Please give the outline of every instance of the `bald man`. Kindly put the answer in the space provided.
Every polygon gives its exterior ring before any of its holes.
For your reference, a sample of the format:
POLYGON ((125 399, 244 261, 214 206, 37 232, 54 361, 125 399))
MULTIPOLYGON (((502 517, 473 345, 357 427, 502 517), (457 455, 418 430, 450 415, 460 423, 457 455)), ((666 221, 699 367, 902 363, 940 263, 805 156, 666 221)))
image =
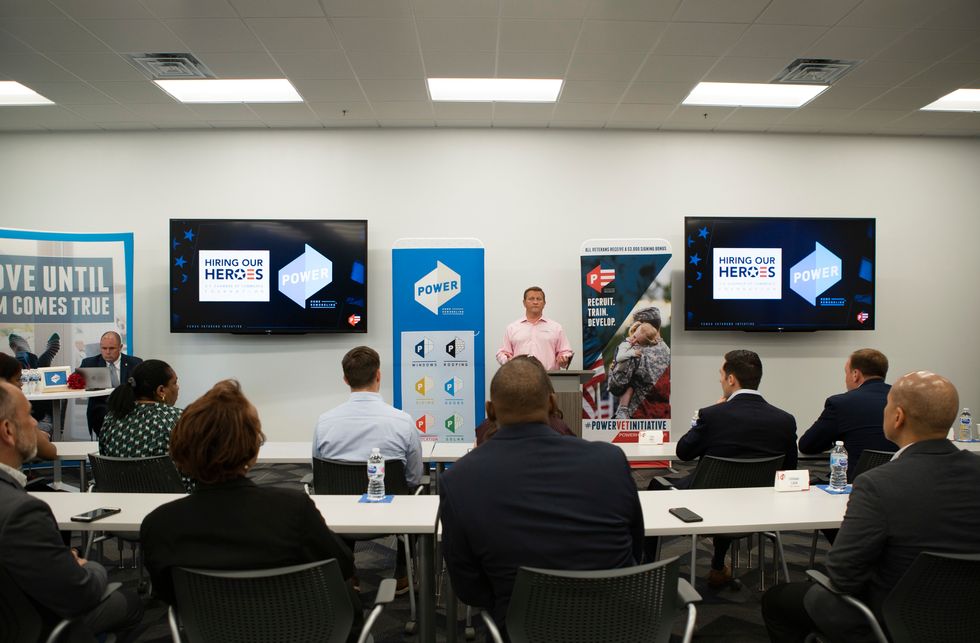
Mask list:
MULTIPOLYGON (((883 600, 920 552, 972 553, 977 550, 977 535, 980 531, 980 456, 959 449, 945 438, 957 414, 959 401, 956 389, 948 379, 930 372, 922 371, 907 374, 891 387, 883 414, 884 435, 900 448, 891 461, 856 478, 841 528, 827 559, 827 572, 836 587, 865 601, 879 617, 883 600)), ((815 626, 835 640, 874 641, 860 614, 822 587, 804 582, 776 586, 763 596, 762 611, 772 641, 801 641, 815 626)))
POLYGON ((517 569, 521 566, 574 570, 610 569, 635 565, 642 556, 643 518, 638 496, 623 451, 611 444, 589 442, 555 433, 548 424, 549 411, 555 409, 555 398, 541 363, 520 355, 501 366, 491 383, 486 415, 500 426, 495 436, 457 462, 440 480, 443 551, 455 591, 466 604, 489 609, 498 625, 503 625, 517 569))
MULTIPOLYGON (((111 382, 113 389, 128 379, 137 365, 141 363, 142 359, 122 353, 122 340, 120 334, 114 331, 107 331, 100 337, 100 355, 87 357, 81 361, 80 368, 93 367, 109 367, 111 382)), ((86 415, 90 435, 99 436, 104 419, 107 412, 107 397, 89 397, 86 415)))

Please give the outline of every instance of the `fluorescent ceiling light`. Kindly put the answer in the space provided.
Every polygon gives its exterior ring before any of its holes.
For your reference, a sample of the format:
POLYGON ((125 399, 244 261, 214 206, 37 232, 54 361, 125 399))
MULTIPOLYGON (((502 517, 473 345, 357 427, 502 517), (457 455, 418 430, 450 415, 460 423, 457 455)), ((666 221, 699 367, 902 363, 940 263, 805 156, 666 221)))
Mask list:
POLYGON ((687 105, 750 107, 795 108, 802 106, 827 89, 829 85, 819 85, 748 83, 732 83, 700 82, 682 102, 687 105))
POLYGON ((923 107, 920 111, 943 111, 966 112, 976 112, 980 111, 980 89, 958 89, 923 107))
POLYGON ((288 79, 182 79, 180 80, 154 80, 153 82, 180 102, 187 103, 289 103, 304 102, 288 79))
POLYGON ((33 90, 15 81, 0 81, 0 106, 54 105, 54 102, 42 96, 33 90))
POLYGON ((518 79, 496 78, 427 78, 430 96, 433 101, 478 102, 556 102, 562 86, 562 79, 518 79))

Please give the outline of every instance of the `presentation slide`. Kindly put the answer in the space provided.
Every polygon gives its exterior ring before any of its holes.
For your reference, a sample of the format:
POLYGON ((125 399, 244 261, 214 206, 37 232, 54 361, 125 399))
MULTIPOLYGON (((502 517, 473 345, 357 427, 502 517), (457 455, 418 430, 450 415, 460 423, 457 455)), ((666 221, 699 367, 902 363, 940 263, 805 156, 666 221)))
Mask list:
POLYGON ((685 329, 690 330, 872 330, 875 324, 874 299, 875 219, 686 217, 685 225, 685 329))

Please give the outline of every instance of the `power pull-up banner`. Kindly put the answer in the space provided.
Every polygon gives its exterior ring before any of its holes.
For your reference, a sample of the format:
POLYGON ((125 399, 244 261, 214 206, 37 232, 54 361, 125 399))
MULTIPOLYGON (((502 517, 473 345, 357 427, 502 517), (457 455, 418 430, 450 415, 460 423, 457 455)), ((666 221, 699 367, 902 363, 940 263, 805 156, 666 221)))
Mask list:
POLYGON ((405 239, 397 241, 392 252, 394 391, 394 405, 411 415, 423 441, 470 442, 475 441, 475 428, 484 416, 485 366, 484 333, 485 318, 484 251, 481 241, 474 239, 405 239))
POLYGON ((639 431, 663 431, 663 439, 668 441, 670 426, 670 331, 671 327, 670 244, 664 239, 593 239, 583 243, 581 251, 581 281, 583 334, 583 369, 594 371, 594 376, 583 388, 583 404, 582 437, 589 440, 626 443, 638 441, 639 431))

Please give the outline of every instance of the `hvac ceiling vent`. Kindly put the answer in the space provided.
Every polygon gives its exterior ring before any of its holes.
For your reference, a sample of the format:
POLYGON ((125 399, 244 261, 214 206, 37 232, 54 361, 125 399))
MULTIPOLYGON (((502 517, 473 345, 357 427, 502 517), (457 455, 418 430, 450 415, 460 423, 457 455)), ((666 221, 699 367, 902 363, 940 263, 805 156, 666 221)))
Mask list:
POLYGON ((126 55, 130 62, 153 79, 159 80, 171 79, 215 78, 214 74, 190 53, 133 53, 126 55))
POLYGON ((775 83, 812 84, 829 85, 834 83, 860 63, 860 61, 852 60, 824 59, 797 59, 792 63, 771 82, 775 83))

